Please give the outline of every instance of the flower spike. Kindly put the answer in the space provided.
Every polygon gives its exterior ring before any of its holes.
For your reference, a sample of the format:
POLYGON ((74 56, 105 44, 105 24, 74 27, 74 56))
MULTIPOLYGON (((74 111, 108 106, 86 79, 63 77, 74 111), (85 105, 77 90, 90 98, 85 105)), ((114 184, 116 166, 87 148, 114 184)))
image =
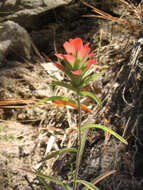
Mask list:
POLYGON ((89 43, 83 44, 82 40, 80 38, 76 38, 74 39, 70 39, 63 44, 65 50, 67 54, 56 54, 54 55, 62 61, 61 65, 59 64, 53 64, 58 68, 60 69, 67 74, 70 79, 72 83, 73 87, 77 88, 78 87, 80 88, 84 82, 85 79, 84 76, 86 72, 90 67, 90 66, 96 62, 96 60, 92 58, 96 55, 94 53, 90 53, 89 43))

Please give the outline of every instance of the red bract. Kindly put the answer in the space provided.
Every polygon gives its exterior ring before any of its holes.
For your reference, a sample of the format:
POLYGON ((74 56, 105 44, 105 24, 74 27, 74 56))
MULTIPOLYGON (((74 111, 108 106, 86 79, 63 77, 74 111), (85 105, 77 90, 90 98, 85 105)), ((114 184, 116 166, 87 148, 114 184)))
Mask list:
POLYGON ((75 75, 79 76, 82 72, 82 70, 77 70, 75 71, 71 71, 72 74, 75 75))
POLYGON ((59 64, 54 63, 54 67, 55 65, 58 69, 62 70, 63 68, 63 66, 59 64))
POLYGON ((64 59, 63 54, 55 54, 56 57, 62 60, 64 59))
MULTIPOLYGON (((71 79, 71 74, 78 76, 80 76, 84 70, 89 68, 90 66, 96 62, 97 61, 91 58, 95 55, 94 53, 90 53, 89 43, 86 43, 84 46, 82 40, 79 38, 74 38, 76 39, 71 39, 63 44, 65 50, 67 54, 54 54, 65 63, 60 67, 59 65, 54 65, 57 67, 60 69, 61 69, 67 73, 70 77, 71 79), (68 65, 69 64, 71 65, 68 65)), ((84 73, 86 73, 85 71, 84 73)))
POLYGON ((71 54, 75 55, 83 46, 82 40, 80 38, 76 38, 74 39, 70 39, 69 42, 65 42, 63 46, 64 46, 66 52, 69 54, 71 53, 71 54))
POLYGON ((69 54, 65 55, 63 55, 63 58, 72 65, 75 63, 76 59, 75 57, 69 54))
POLYGON ((84 65, 85 68, 88 68, 89 67, 97 61, 95 60, 88 60, 84 65))
POLYGON ((89 56, 87 57, 91 58, 96 54, 94 53, 92 53, 87 55, 89 56))
POLYGON ((69 54, 65 55, 66 54, 55 54, 59 59, 64 60, 65 60, 71 64, 74 64, 76 60, 74 56, 69 54))
POLYGON ((78 58, 81 60, 85 58, 88 58, 88 53, 90 52, 90 48, 89 47, 85 45, 85 46, 82 47, 77 53, 78 58))

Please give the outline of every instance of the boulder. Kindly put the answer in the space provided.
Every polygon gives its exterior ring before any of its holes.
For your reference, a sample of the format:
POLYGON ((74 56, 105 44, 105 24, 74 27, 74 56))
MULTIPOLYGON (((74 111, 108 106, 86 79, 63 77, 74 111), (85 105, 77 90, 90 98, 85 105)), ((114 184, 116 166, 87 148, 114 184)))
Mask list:
POLYGON ((13 56, 26 59, 30 59, 31 45, 31 41, 29 36, 26 30, 18 24, 12 21, 7 21, 0 24, 0 61, 2 61, 6 58, 4 57, 13 56))
POLYGON ((2 0, 4 1, 0 1, 0 21, 3 20, 12 20, 17 22, 21 25, 27 28, 32 27, 32 25, 36 20, 38 15, 47 11, 63 5, 66 5, 72 1, 73 0, 2 0))

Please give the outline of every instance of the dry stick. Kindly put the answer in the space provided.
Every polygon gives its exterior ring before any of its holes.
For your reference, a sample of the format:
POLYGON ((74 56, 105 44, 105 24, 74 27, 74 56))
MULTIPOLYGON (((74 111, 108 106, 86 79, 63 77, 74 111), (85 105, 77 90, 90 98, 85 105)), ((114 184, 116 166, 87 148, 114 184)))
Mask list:
POLYGON ((24 177, 27 182, 31 188, 33 190, 35 190, 32 184, 29 180, 26 174, 24 177))
POLYGON ((22 99, 19 98, 15 99, 10 99, 0 100, 0 106, 16 105, 22 105, 20 104, 25 105, 30 104, 34 104, 38 101, 40 101, 40 99, 22 99))
POLYGON ((40 54, 40 53, 38 49, 33 42, 31 42, 33 49, 35 52, 44 63, 45 61, 44 57, 40 54))
POLYGON ((112 174, 113 174, 117 171, 115 170, 112 170, 105 172, 99 176, 97 177, 95 178, 97 179, 92 180, 92 183, 95 185, 105 178, 112 174))

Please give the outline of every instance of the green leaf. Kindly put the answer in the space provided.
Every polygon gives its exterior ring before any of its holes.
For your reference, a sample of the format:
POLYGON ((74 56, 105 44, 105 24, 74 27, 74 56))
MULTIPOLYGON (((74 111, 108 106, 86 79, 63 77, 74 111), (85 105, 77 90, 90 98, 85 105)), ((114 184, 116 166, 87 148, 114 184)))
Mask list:
POLYGON ((43 178, 39 177, 38 176, 39 181, 43 184, 46 189, 47 190, 53 190, 49 185, 43 178))
POLYGON ((77 106, 77 103, 73 100, 69 98, 60 96, 51 96, 53 97, 46 98, 44 99, 39 101, 36 105, 37 105, 50 101, 57 100, 61 100, 65 101, 70 102, 76 106, 77 106))
POLYGON ((128 144, 128 142, 122 137, 112 130, 104 126, 97 124, 91 124, 81 127, 81 131, 89 128, 96 128, 101 129, 111 134, 121 141, 126 144, 128 144))
POLYGON ((87 129, 82 132, 84 133, 80 135, 82 135, 81 138, 81 144, 79 152, 78 160, 79 166, 80 164, 84 150, 85 145, 87 137, 88 129, 87 129))
POLYGON ((95 100, 96 103, 100 106, 101 106, 101 102, 99 98, 95 95, 93 93, 86 91, 81 91, 79 94, 79 95, 84 96, 88 96, 92 98, 94 100, 95 100))
POLYGON ((73 190, 69 185, 65 185, 65 188, 68 190, 73 190))
POLYGON ((82 88, 88 85, 90 81, 91 81, 95 78, 99 76, 101 76, 101 74, 94 74, 87 76, 85 80, 84 78, 84 84, 83 82, 82 88))
POLYGON ((47 160, 51 159, 52 158, 57 156, 58 155, 65 153, 77 152, 77 149, 75 148, 63 148, 65 149, 61 149, 57 151, 55 151, 50 154, 43 159, 42 158, 41 162, 47 160))
POLYGON ((64 187, 65 188, 67 189, 65 190, 72 190, 72 188, 68 185, 64 183, 60 180, 51 176, 48 176, 43 174, 39 172, 35 172, 30 170, 25 169, 21 169, 23 170, 30 173, 35 175, 41 178, 46 179, 49 181, 51 181, 64 187))
POLYGON ((69 89, 73 91, 76 91, 76 89, 69 84, 63 82, 53 81, 51 85, 55 86, 58 85, 56 86, 61 86, 69 89))
MULTIPOLYGON (((98 188, 91 183, 83 180, 76 180, 76 182, 84 185, 87 187, 89 188, 87 189, 94 190, 99 190, 99 188, 98 188)), ((83 190, 83 188, 81 189, 83 190)))
POLYGON ((82 69, 81 68, 83 64, 85 62, 78 59, 76 59, 76 61, 74 65, 73 64, 73 69, 76 70, 82 69))

